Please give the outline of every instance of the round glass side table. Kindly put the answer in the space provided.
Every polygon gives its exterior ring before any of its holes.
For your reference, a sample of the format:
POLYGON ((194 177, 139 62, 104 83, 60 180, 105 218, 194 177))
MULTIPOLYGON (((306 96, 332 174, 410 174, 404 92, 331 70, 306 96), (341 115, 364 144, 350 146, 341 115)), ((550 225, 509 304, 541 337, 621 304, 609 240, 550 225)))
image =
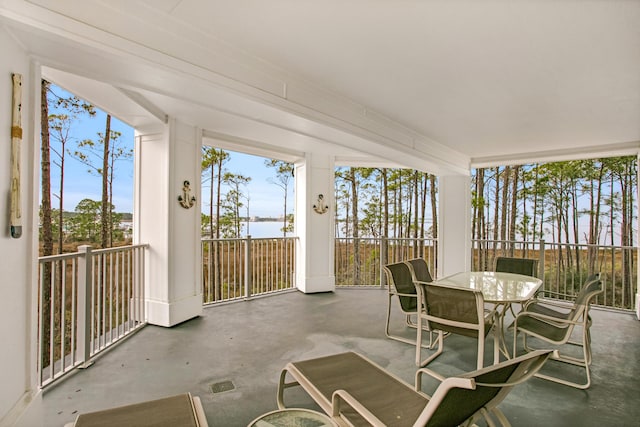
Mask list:
POLYGON ((336 424, 325 414, 312 410, 300 408, 285 408, 266 413, 260 416, 251 422, 247 427, 336 427, 336 424))

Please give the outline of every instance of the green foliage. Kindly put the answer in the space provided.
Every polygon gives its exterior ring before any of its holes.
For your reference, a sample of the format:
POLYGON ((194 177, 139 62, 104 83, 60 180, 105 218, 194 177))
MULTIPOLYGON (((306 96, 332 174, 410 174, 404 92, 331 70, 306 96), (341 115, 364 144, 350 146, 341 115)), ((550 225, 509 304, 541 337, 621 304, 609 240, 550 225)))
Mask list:
MULTIPOLYGON (((78 203, 75 209, 75 214, 65 219, 68 226, 68 236, 72 241, 76 241, 96 243, 100 241, 101 221, 101 209, 102 205, 100 201, 96 201, 89 199, 84 199, 78 203)), ((111 204, 111 222, 110 226, 114 231, 114 238, 116 241, 124 238, 123 233, 118 226, 122 218, 122 214, 115 213, 115 207, 111 204)))
POLYGON ((81 241, 87 241, 93 243, 98 242, 100 237, 100 224, 101 202, 88 199, 84 199, 79 202, 75 209, 76 215, 69 220, 69 231, 70 235, 74 240, 81 241))
MULTIPOLYGON (((635 156, 568 161, 525 165, 520 168, 519 185, 515 194, 509 189, 507 193, 509 200, 516 198, 516 212, 509 210, 508 215, 517 217, 515 224, 507 227, 515 226, 516 239, 530 238, 535 240, 551 234, 556 241, 571 243, 583 237, 593 244, 601 241, 598 237, 611 232, 613 227, 620 228, 619 236, 633 236, 629 228, 636 213, 631 212, 636 195, 637 181, 637 160, 635 156), (591 230, 583 228, 586 223, 590 224, 591 230)), ((496 193, 494 183, 503 169, 496 168, 496 174, 492 175, 485 170, 484 194, 472 193, 473 205, 488 208, 480 210, 489 225, 496 214, 493 209, 497 199, 502 205, 501 195, 496 193)), ((478 170, 473 170, 474 181, 478 174, 478 170)), ((492 227, 503 227, 494 222, 492 227)))

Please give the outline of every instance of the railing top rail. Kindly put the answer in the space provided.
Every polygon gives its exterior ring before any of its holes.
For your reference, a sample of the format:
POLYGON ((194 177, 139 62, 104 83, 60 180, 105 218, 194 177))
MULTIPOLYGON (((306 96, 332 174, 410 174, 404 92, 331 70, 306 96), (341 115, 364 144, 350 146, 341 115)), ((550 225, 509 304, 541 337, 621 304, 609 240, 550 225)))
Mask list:
MULTIPOLYGON (((38 259, 39 262, 44 262, 83 257, 85 256, 85 252, 78 251, 76 252, 58 254, 40 257, 38 259)), ((141 248, 148 248, 150 244, 137 244, 135 245, 121 246, 117 247, 92 250, 92 254, 102 254, 112 252, 118 252, 141 248)))
POLYGON ((559 242, 547 241, 543 239, 538 241, 508 240, 480 239, 472 239, 472 242, 500 243, 504 243, 522 245, 538 245, 543 243, 547 246, 568 246, 573 247, 596 248, 604 248, 627 249, 636 249, 638 246, 624 246, 620 245, 598 244, 576 243, 559 242))
POLYGON ((40 263, 50 261, 54 261, 68 259, 77 258, 81 256, 84 256, 84 253, 80 252, 73 252, 71 253, 67 253, 51 255, 47 256, 39 257, 38 260, 40 263))
POLYGON ((416 241, 437 241, 439 238, 427 237, 383 237, 361 236, 357 237, 344 236, 336 237, 336 240, 355 240, 353 239, 364 240, 366 239, 371 240, 382 240, 405 241, 413 242, 416 241))
POLYGON ((256 238, 249 236, 245 237, 239 238, 222 238, 218 239, 214 238, 201 238, 201 242, 215 242, 213 241, 230 242, 245 241, 249 239, 253 241, 260 240, 297 240, 299 236, 276 237, 264 237, 256 238))
POLYGON ((138 244, 134 245, 123 246, 108 248, 104 248, 92 250, 93 254, 100 254, 112 252, 117 252, 135 249, 142 248, 148 248, 150 244, 138 244))

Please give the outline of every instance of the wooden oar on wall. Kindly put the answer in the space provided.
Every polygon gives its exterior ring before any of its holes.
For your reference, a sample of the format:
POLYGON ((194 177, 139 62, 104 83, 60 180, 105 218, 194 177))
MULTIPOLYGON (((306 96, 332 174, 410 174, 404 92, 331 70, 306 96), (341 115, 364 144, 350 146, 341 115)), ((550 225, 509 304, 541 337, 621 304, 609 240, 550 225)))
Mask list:
POLYGON ((11 173, 10 178, 11 182, 10 193, 10 232, 12 238, 21 238, 22 232, 21 198, 20 189, 20 155, 22 135, 21 118, 21 103, 22 87, 21 89, 22 75, 14 73, 12 76, 13 86, 12 120, 11 135, 11 173))

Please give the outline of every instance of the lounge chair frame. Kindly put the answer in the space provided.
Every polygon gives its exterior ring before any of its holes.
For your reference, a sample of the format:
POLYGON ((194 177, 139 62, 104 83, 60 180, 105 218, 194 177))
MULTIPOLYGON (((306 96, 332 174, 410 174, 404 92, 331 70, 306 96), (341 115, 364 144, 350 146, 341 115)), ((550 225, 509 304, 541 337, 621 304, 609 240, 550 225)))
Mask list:
POLYGON ((189 393, 183 394, 116 407, 84 414, 79 414, 73 422, 65 424, 65 427, 94 427, 110 425, 151 426, 158 427, 162 426, 171 427, 178 425, 200 427, 208 427, 207 419, 200 398, 189 393))
POLYGON ((509 422, 497 406, 506 397, 512 387, 525 381, 535 374, 551 354, 549 350, 540 350, 492 366, 454 377, 446 378, 426 368, 417 370, 414 387, 362 355, 352 352, 341 353, 287 364, 280 374, 277 396, 278 408, 285 409, 284 390, 300 385, 307 393, 338 426, 346 426, 366 424, 379 427, 387 426, 402 427, 406 426, 471 425, 480 418, 484 418, 489 426, 495 426, 494 418, 503 426, 510 426, 509 422), (440 381, 432 396, 421 391, 424 374, 440 381))

